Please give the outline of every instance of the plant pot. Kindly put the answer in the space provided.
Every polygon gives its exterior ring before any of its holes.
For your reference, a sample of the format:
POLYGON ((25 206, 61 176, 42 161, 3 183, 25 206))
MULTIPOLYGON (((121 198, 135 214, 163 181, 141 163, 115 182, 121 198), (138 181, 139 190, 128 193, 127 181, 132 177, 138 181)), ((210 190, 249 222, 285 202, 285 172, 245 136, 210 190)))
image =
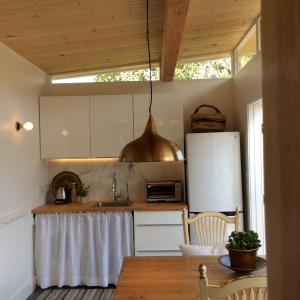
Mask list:
POLYGON ((81 201, 81 203, 87 203, 89 198, 88 196, 82 196, 84 197, 80 197, 81 201))
POLYGON ((230 247, 230 243, 225 246, 226 247, 229 253, 231 267, 243 269, 255 269, 256 267, 256 262, 257 252, 259 248, 248 250, 240 250, 234 249, 230 247))

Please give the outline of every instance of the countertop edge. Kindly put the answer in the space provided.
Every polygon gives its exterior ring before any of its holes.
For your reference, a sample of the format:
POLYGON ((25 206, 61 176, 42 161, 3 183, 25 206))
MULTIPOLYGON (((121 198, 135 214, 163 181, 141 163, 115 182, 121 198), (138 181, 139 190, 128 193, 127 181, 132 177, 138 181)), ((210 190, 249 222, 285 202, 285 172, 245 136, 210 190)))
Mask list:
POLYGON ((75 203, 61 204, 47 203, 31 210, 31 214, 55 213, 65 213, 93 212, 122 211, 151 211, 174 210, 181 210, 184 208, 188 209, 187 203, 183 202, 173 203, 148 203, 145 201, 133 201, 133 204, 131 206, 117 207, 90 207, 96 202, 101 202, 99 201, 89 201, 86 203, 75 203))

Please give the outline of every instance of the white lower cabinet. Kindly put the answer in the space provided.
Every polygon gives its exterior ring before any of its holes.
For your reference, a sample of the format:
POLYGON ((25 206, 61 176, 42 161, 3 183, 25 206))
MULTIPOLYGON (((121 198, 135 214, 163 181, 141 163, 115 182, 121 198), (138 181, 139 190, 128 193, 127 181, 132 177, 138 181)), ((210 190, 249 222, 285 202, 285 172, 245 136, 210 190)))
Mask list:
POLYGON ((181 253, 178 245, 184 243, 182 220, 182 212, 179 210, 175 210, 171 211, 134 211, 134 230, 135 252, 135 256, 172 256, 181 255, 181 253))

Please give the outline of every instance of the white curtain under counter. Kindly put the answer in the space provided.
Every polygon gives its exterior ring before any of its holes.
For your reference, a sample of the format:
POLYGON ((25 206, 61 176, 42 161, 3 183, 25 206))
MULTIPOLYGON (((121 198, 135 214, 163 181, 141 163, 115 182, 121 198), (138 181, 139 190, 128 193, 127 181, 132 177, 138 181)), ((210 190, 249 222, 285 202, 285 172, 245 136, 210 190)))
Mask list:
POLYGON ((88 213, 62 213, 36 214, 36 236, 35 255, 37 284, 42 288, 46 288, 50 286, 74 286, 81 285, 106 287, 109 284, 117 284, 124 256, 134 256, 133 229, 133 220, 131 212, 92 212, 88 213))

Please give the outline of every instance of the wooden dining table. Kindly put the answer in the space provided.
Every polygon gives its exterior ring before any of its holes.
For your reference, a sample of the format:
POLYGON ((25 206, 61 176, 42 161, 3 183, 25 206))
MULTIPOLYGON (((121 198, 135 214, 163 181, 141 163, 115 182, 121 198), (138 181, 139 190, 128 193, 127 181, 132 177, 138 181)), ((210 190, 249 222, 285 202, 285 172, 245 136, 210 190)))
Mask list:
POLYGON ((137 257, 125 257, 123 263, 113 300, 185 300, 200 299, 199 274, 198 268, 200 264, 204 264, 207 269, 207 276, 209 284, 219 285, 237 277, 250 274, 254 275, 267 273, 266 267, 249 273, 238 273, 224 266, 218 262, 218 256, 157 256, 137 257))

